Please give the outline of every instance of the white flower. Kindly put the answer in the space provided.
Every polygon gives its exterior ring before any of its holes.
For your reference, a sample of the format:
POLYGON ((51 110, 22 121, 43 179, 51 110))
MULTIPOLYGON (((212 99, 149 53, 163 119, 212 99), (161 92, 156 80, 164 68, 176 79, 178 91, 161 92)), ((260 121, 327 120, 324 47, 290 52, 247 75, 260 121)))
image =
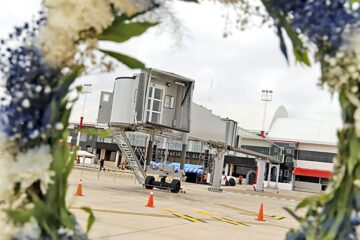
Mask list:
POLYGON ((59 231, 58 229, 58 234, 60 235, 64 235, 68 237, 72 236, 74 235, 74 231, 70 229, 62 227, 60 227, 59 231))
POLYGON ((123 12, 128 16, 131 16, 137 13, 142 12, 143 12, 149 9, 152 5, 151 1, 147 0, 109 0, 113 5, 114 3, 115 8, 117 8, 123 12))
POLYGON ((44 4, 48 11, 48 15, 47 24, 41 29, 38 44, 44 55, 46 60, 55 67, 59 67, 70 63, 76 52, 76 44, 81 38, 80 34, 92 30, 94 34, 99 34, 112 23, 114 18, 110 4, 107 0, 54 0, 44 0, 44 4))
POLYGON ((45 57, 46 61, 55 67, 63 67, 61 66, 72 64, 76 51, 76 46, 80 40, 85 40, 95 36, 101 33, 112 24, 114 17, 111 6, 113 6, 129 16, 148 10, 152 6, 152 2, 148 0, 61 0, 44 0, 44 5, 47 9, 48 16, 46 25, 40 31, 39 37, 36 42, 37 46, 41 49, 45 57), (87 36, 85 34, 92 34, 87 36))
POLYGON ((348 67, 347 65, 347 70, 348 70, 350 74, 352 74, 357 71, 357 69, 355 65, 349 65, 348 67))
POLYGON ((360 78, 360 75, 358 71, 357 71, 352 74, 351 75, 352 79, 358 79, 356 80, 360 81, 359 76, 360 78))
POLYGON ((37 222, 34 218, 31 218, 30 221, 26 222, 17 232, 14 236, 15 239, 39 239, 41 234, 41 231, 39 226, 37 222))
POLYGON ((351 89, 352 94, 353 93, 357 93, 359 89, 358 88, 357 86, 353 86, 351 89))
POLYGON ((30 107, 30 103, 29 99, 24 99, 22 102, 22 106, 25 108, 29 108, 30 107))
POLYGON ((62 123, 56 123, 55 128, 57 130, 63 130, 64 126, 62 123))
POLYGON ((36 181, 40 180, 40 185, 42 193, 45 194, 48 186, 51 182, 51 177, 55 174, 49 170, 50 165, 52 161, 52 157, 50 153, 50 147, 46 145, 42 145, 42 146, 31 149, 24 153, 20 153, 17 157, 17 169, 19 176, 21 180, 21 188, 25 189, 32 185, 36 181))
POLYGON ((1 160, 1 155, 7 148, 7 136, 3 130, 1 129, 3 129, 0 124, 0 158, 1 160))
POLYGON ((4 240, 8 240, 13 239, 13 237, 19 229, 11 222, 10 223, 6 214, 1 207, 1 204, 0 206, 0 224, 1 228, 0 235, 0 239, 4 240))
POLYGON ((0 202, 3 201, 9 201, 13 195, 14 184, 19 180, 16 164, 14 157, 9 151, 10 147, 8 142, 2 138, 3 134, 0 130, 0 186, 0 202), (5 147, 9 147, 7 150, 5 147))

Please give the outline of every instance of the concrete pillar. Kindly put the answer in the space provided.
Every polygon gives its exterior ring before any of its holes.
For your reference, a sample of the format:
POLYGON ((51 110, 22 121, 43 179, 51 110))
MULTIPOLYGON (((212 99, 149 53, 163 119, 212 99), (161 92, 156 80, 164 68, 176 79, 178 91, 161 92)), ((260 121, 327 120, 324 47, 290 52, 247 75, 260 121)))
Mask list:
POLYGON ((180 171, 183 170, 184 170, 185 161, 186 157, 187 143, 188 139, 188 135, 187 133, 183 133, 182 138, 182 149, 180 163, 180 171))
POLYGON ((168 148, 165 148, 164 157, 164 163, 167 163, 169 152, 168 148))
POLYGON ((115 162, 115 167, 118 167, 119 165, 120 155, 120 151, 116 151, 115 162))
POLYGON ((276 188, 278 188, 278 184, 280 169, 280 164, 279 164, 275 167, 277 167, 276 178, 276 186, 275 184, 276 188))
POLYGON ((226 150, 217 150, 215 156, 214 160, 215 166, 212 175, 212 186, 208 188, 209 191, 216 192, 222 192, 221 185, 222 176, 224 161, 226 150))
POLYGON ((268 188, 270 188, 271 173, 272 167, 273 166, 270 162, 269 164, 268 173, 268 188))
MULTIPOLYGON (((152 160, 153 144, 154 138, 154 134, 150 134, 150 136, 146 150, 147 151, 146 153, 145 164, 144 164, 145 166, 150 165, 150 163, 152 160)), ((144 170, 146 170, 146 167, 144 167, 144 170)))
POLYGON ((225 164, 225 175, 229 176, 229 164, 225 164))
MULTIPOLYGON (((96 155, 97 149, 95 148, 93 148, 93 152, 92 152, 94 156, 95 154, 95 158, 94 161, 96 161, 97 156, 96 155)), ((98 160, 100 160, 99 158, 98 160)))
POLYGON ((100 154, 100 160, 101 160, 105 159, 106 149, 101 149, 100 154))
POLYGON ((120 163, 124 165, 128 164, 127 163, 126 159, 125 154, 121 154, 121 159, 120 163))
POLYGON ((263 191, 263 187, 265 171, 266 165, 266 161, 262 160, 258 160, 258 168, 256 184, 256 191, 263 191))
POLYGON ((233 176, 234 170, 234 165, 232 164, 230 164, 230 170, 229 175, 232 176, 233 176))

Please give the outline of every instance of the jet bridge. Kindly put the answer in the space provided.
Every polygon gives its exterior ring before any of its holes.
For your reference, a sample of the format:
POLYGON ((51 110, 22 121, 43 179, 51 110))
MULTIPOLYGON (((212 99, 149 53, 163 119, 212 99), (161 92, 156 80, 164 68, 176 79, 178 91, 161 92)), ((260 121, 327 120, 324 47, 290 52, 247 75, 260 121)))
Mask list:
MULTIPOLYGON (((225 153, 232 153, 244 154, 256 158, 258 162, 258 176, 263 176, 266 161, 275 164, 281 163, 281 151, 271 142, 269 154, 260 153, 241 147, 241 136, 237 122, 227 118, 220 118, 207 109, 192 102, 194 80, 176 74, 154 69, 149 69, 130 77, 122 77, 116 78, 113 92, 110 99, 111 104, 105 106, 99 112, 106 116, 103 122, 108 124, 120 149, 125 155, 128 164, 133 171, 139 183, 149 187, 156 187, 158 186, 149 182, 148 173, 141 168, 141 164, 130 144, 125 133, 127 131, 140 131, 150 134, 148 149, 152 149, 152 142, 155 134, 175 138, 182 139, 182 152, 180 170, 183 170, 187 143, 188 139, 196 139, 209 145, 216 150, 215 168, 213 185, 210 190, 219 192, 225 153)), ((164 177, 159 185, 161 188, 175 186, 175 193, 181 188, 179 182, 172 184, 165 184, 164 180, 169 174, 178 178, 178 173, 166 167, 160 167, 159 175, 164 177)), ((145 165, 151 164, 151 151, 148 151, 145 165)), ((258 178, 259 189, 262 189, 263 178, 258 178)))
MULTIPOLYGON (((176 193, 181 190, 181 184, 179 179, 173 179, 170 184, 165 181, 168 176, 177 178, 181 178, 181 173, 174 172, 175 170, 164 165, 159 167, 155 170, 144 171, 126 135, 126 131, 140 131, 149 133, 151 137, 148 148, 152 150, 153 135, 158 132, 166 132, 171 133, 175 132, 185 134, 190 131, 191 104, 194 87, 194 81, 179 75, 155 69, 147 69, 132 77, 120 77, 116 78, 112 95, 111 111, 109 114, 108 124, 113 134, 114 139, 125 156, 128 166, 130 167, 139 183, 150 189, 154 187, 169 190, 176 193), (148 175, 149 171, 161 177, 161 181, 156 181, 153 176, 148 175)), ((148 165, 151 161, 151 151, 146 158, 148 165)), ((186 143, 184 143, 183 152, 184 159, 185 157, 186 143)))
POLYGON ((215 158, 214 161, 215 165, 214 170, 212 173, 212 187, 209 188, 210 191, 222 191, 220 186, 222 175, 225 155, 230 154, 243 154, 254 158, 258 163, 257 185, 256 189, 262 192, 266 163, 268 162, 275 165, 279 165, 283 160, 282 153, 282 149, 274 143, 261 137, 251 133, 239 127, 236 121, 228 118, 222 118, 216 115, 210 110, 193 102, 192 107, 192 118, 189 138, 194 140, 201 141, 213 149, 215 158), (242 139, 252 137, 254 143, 262 143, 269 147, 269 153, 261 153, 248 149, 242 147, 242 139))

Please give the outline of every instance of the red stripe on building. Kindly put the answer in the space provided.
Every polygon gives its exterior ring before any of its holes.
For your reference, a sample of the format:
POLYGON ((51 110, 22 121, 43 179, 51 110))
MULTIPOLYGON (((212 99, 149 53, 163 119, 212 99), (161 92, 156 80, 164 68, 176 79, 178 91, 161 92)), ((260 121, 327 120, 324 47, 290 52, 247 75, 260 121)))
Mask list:
POLYGON ((331 171, 321 170, 309 169, 296 167, 293 172, 294 175, 307 176, 312 177, 327 178, 331 178, 332 173, 331 171))

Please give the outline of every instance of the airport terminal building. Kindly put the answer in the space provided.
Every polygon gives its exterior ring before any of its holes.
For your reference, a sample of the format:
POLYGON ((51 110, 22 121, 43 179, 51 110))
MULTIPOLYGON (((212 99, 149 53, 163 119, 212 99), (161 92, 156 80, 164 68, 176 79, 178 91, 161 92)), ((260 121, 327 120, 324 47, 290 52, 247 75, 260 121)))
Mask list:
MULTIPOLYGON (((266 163, 265 187, 293 190, 319 192, 324 191, 332 174, 333 160, 337 152, 336 123, 325 121, 298 119, 289 117, 286 108, 282 106, 270 105, 265 109, 263 104, 234 104, 225 109, 225 116, 216 116, 211 110, 192 102, 191 107, 191 124, 186 153, 186 163, 203 165, 206 146, 204 139, 231 141, 235 147, 239 147, 263 154, 270 154, 281 149, 284 156, 281 164, 266 163)), ((148 151, 152 151, 152 158, 159 161, 176 162, 180 161, 182 146, 182 139, 163 136, 155 136, 152 149, 147 149, 147 143, 150 135, 140 132, 127 132, 131 144, 140 158, 146 156, 148 151)), ((99 158, 119 164, 125 162, 120 150, 112 137, 104 138, 92 135, 82 134, 80 140, 81 149, 94 153, 99 158)), ((241 175, 252 183, 251 176, 256 173, 258 164, 254 156, 229 151, 225 157, 223 170, 225 175, 237 177, 241 175)), ((112 110, 116 102, 113 92, 101 92, 97 123, 93 124, 85 124, 84 127, 91 128, 103 128, 109 122, 112 110)), ((169 94, 159 100, 155 99, 152 104, 159 102, 157 109, 149 109, 157 119, 165 111, 169 111, 177 101, 177 97, 169 94), (161 106, 168 107, 165 110, 161 106)), ((71 124, 71 144, 75 146, 78 124, 71 124)))

